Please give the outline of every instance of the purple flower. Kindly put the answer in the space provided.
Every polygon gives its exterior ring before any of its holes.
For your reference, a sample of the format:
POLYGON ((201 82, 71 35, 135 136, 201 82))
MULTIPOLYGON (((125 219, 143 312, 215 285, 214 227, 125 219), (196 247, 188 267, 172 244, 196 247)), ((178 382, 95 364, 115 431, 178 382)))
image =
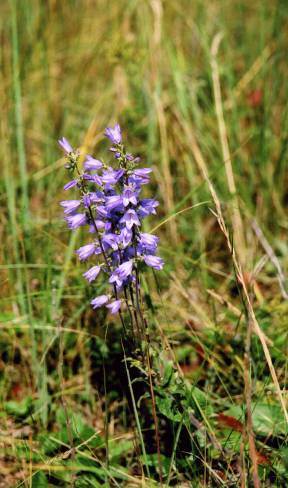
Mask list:
POLYGON ((96 279, 99 274, 101 270, 101 267, 96 265, 95 265, 82 275, 88 280, 89 284, 90 283, 96 279))
POLYGON ((76 215, 71 215, 65 218, 68 224, 68 227, 71 229, 75 229, 86 224, 87 224, 87 219, 85 214, 74 214, 76 215))
POLYGON ((115 185, 123 175, 124 174, 124 170, 121 169, 117 170, 113 170, 112 168, 108 168, 108 170, 103 171, 102 175, 102 179, 103 183, 110 185, 115 185))
POLYGON ((97 212, 98 216, 102 219, 102 218, 105 219, 108 215, 107 209, 102 205, 98 205, 97 208, 97 212))
POLYGON ((104 305, 108 302, 109 299, 107 295, 101 295, 95 298, 91 301, 91 304, 93 308, 94 309, 98 308, 104 305))
POLYGON ((115 270, 111 275, 109 279, 109 283, 114 283, 118 286, 116 287, 121 287, 124 281, 131 275, 133 267, 133 260, 129 260, 129 261, 123 263, 117 268, 115 270))
POLYGON ((91 155, 87 155, 86 158, 87 158, 84 163, 84 169, 89 171, 101 169, 103 165, 101 161, 93 158, 91 155))
POLYGON ((145 233, 140 233, 139 245, 138 248, 141 253, 151 254, 155 254, 157 247, 159 239, 157 236, 151 234, 145 233))
POLYGON ((156 214, 156 209, 159 204, 160 203, 156 200, 152 199, 144 199, 140 201, 140 205, 138 209, 140 218, 143 218, 151 214, 156 214))
POLYGON ((148 176, 152 171, 152 169, 150 168, 138 168, 140 169, 135 169, 133 172, 134 175, 141 178, 147 178, 148 176))
POLYGON ((132 229, 133 225, 140 225, 140 222, 136 212, 132 209, 128 209, 124 215, 120 220, 120 223, 125 223, 126 226, 128 230, 132 229))
POLYGON ((84 194, 82 198, 85 209, 86 208, 90 207, 92 202, 91 203, 91 198, 90 194, 84 194))
POLYGON ((111 127, 106 128, 104 135, 109 138, 113 144, 120 144, 122 140, 121 130, 119 124, 115 124, 114 129, 113 127, 109 128, 111 127))
POLYGON ((136 206, 137 204, 137 194, 134 189, 134 188, 127 186, 126 186, 123 192, 123 203, 126 208, 131 202, 131 204, 136 206))
POLYGON ((95 221, 94 219, 95 225, 94 227, 94 224, 92 224, 89 226, 89 233, 95 233, 96 231, 95 226, 96 226, 97 230, 101 230, 104 229, 106 224, 101 220, 96 219, 95 221))
POLYGON ((105 205, 108 211, 112 211, 111 210, 123 207, 122 202, 122 196, 120 195, 112 195, 114 196, 110 196, 106 197, 106 200, 105 205))
POLYGON ((117 271, 120 277, 124 280, 131 274, 133 267, 133 260, 130 260, 126 262, 121 264, 117 269, 117 271))
POLYGON ((89 181, 95 183, 99 186, 103 185, 102 184, 102 179, 99 175, 95 174, 93 175, 85 173, 82 176, 83 179, 87 181, 89 181))
POLYGON ((81 204, 81 201, 77 200, 64 200, 66 201, 61 201, 60 204, 64 209, 64 214, 70 214, 74 212, 81 204))
POLYGON ((119 241, 122 244, 123 248, 126 248, 131 242, 133 234, 132 231, 133 230, 127 229, 127 227, 124 227, 121 231, 119 237, 119 241))
POLYGON ((120 310, 121 304, 121 299, 117 300, 116 300, 106 305, 106 307, 110 310, 111 314, 115 314, 120 310))
POLYGON ((80 260, 83 261, 87 259, 93 254, 95 253, 96 249, 96 247, 94 243, 90 243, 79 248, 76 252, 78 255, 80 260))
POLYGON ((90 192, 90 197, 92 202, 96 204, 103 203, 104 201, 104 196, 103 192, 99 191, 95 191, 97 192, 90 192))
POLYGON ((60 146, 64 151, 67 154, 74 152, 72 147, 68 141, 64 136, 62 139, 58 140, 58 142, 60 146))
POLYGON ((117 250, 118 248, 118 236, 114 234, 110 233, 103 235, 102 240, 103 244, 104 244, 108 245, 104 247, 112 248, 113 250, 117 250))
POLYGON ((77 185, 78 181, 77 180, 73 180, 71 181, 66 184, 65 185, 63 188, 65 190, 67 190, 77 185))
POLYGON ((117 270, 116 270, 114 271, 113 271, 109 279, 109 283, 111 284, 115 284, 118 290, 122 285, 123 281, 117 272, 117 270))
POLYGON ((147 265, 157 270, 161 270, 163 268, 164 262, 161 258, 153 255, 147 255, 143 257, 146 264, 147 265))
POLYGON ((138 187, 145 184, 149 183, 149 173, 153 170, 150 168, 139 168, 141 169, 137 169, 132 172, 128 179, 129 183, 133 183, 138 187))

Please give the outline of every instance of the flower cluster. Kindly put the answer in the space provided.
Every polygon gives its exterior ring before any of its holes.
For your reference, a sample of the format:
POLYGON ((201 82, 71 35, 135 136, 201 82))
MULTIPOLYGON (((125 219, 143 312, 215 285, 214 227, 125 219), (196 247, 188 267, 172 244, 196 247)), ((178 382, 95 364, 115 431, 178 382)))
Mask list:
POLYGON ((66 191, 76 186, 80 191, 81 198, 61 201, 61 205, 64 209, 65 218, 70 229, 74 230, 81 226, 88 226, 91 239, 89 243, 79 248, 76 252, 81 261, 85 261, 90 258, 95 258, 96 263, 83 274, 90 284, 102 273, 105 278, 105 282, 110 284, 111 292, 95 297, 91 303, 94 309, 105 305, 113 315, 119 311, 127 291, 138 285, 138 268, 141 262, 157 270, 161 270, 163 266, 163 260, 156 255, 159 237, 141 231, 143 218, 155 213, 158 203, 155 199, 141 198, 140 194, 143 185, 149 183, 150 168, 137 168, 139 159, 126 152, 123 144, 120 126, 117 123, 114 127, 105 129, 105 135, 112 143, 111 151, 117 164, 117 169, 87 154, 84 163, 84 171, 79 170, 79 153, 73 149, 67 140, 63 137, 59 142, 67 157, 67 168, 76 176, 63 187, 66 191))

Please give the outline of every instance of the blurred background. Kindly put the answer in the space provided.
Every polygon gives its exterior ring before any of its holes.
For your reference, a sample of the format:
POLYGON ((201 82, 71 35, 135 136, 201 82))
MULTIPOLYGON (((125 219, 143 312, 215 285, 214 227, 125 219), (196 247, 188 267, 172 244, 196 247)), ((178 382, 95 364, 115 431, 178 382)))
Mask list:
MULTIPOLYGON (((241 396, 243 389, 242 357, 243 353, 241 303, 227 246, 213 213, 214 203, 203 174, 205 167, 217 192, 228 229, 231 233, 248 281, 253 278, 252 289, 257 315, 265 332, 273 342, 270 351, 283 388, 287 372, 285 354, 288 311, 284 275, 287 270, 287 149, 288 145, 287 64, 287 21, 288 5, 286 1, 215 0, 211 1, 113 0, 12 0, 0 2, 1 50, 1 224, 1 313, 0 370, 2 412, 0 422, 6 440, 0 470, 5 487, 29 478, 29 456, 41 433, 59 430, 59 392, 65 390, 69 406, 75 414, 84 416, 92 429, 103 429, 103 383, 99 378, 103 354, 112 366, 115 345, 112 339, 104 340, 105 316, 92 314, 88 306, 92 292, 81 277, 85 269, 75 260, 74 251, 86 238, 79 232, 71 235, 63 221, 59 202, 65 198, 63 188, 68 176, 56 141, 64 135, 77 148, 101 158, 108 148, 102 133, 106 126, 119 122, 129 149, 153 167, 153 180, 147 196, 155 194, 160 203, 158 216, 150 220, 147 230, 160 226, 155 231, 161 238, 160 252, 167 264, 157 284, 152 276, 147 279, 159 324, 175 346, 177 358, 185 373, 215 398, 241 396), (63 335, 62 353, 58 342, 61 326, 71 330, 63 335), (59 356, 65 373, 59 391, 59 356), (279 264, 280 272, 271 261, 271 251, 279 264), (25 438, 25 447, 18 444, 17 438, 25 438), (206 376, 207 360, 211 368, 206 376)), ((261 348, 255 337, 253 371, 259 401, 275 393, 261 348)), ((110 433, 125 430, 125 421, 116 416, 110 433)), ((274 420, 280 415, 276 398, 274 420)), ((111 404, 116 411, 117 398, 112 395, 111 404)), ((45 455, 54 454, 51 444, 45 455)), ((113 372, 109 381, 113 391, 113 372)))

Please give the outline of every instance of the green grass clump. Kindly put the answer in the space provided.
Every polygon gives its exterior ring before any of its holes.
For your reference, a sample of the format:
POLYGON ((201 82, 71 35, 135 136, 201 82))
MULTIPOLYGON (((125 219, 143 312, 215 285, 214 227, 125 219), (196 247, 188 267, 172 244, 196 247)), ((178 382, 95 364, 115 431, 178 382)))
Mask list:
POLYGON ((288 322, 287 281, 287 134, 288 126, 286 37, 288 5, 286 1, 193 1, 165 2, 160 0, 76 1, 11 0, 0 4, 1 56, 1 209, 1 250, 0 427, 1 433, 0 486, 52 487, 57 486, 159 486, 161 476, 165 486, 287 486, 287 426, 283 409, 287 379, 287 326, 288 322), (143 284, 150 327, 153 383, 160 434, 161 462, 159 467, 146 371, 136 357, 123 359, 118 321, 90 310, 90 290, 82 278, 83 268, 75 259, 74 252, 84 239, 81 232, 70 235, 64 224, 58 202, 64 198, 65 169, 56 142, 63 134, 72 144, 101 157, 104 150, 103 128, 119 120, 132 150, 154 166, 153 192, 160 201, 158 220, 151 220, 148 227, 161 237, 161 254, 167 263, 157 282, 151 274, 143 284), (132 373, 128 386, 125 365, 132 373), (131 387, 135 394, 135 405, 131 404, 131 387), (257 323, 264 334, 261 344, 257 323), (246 302, 249 297, 255 320, 246 302), (270 356, 276 377, 271 376, 270 356))

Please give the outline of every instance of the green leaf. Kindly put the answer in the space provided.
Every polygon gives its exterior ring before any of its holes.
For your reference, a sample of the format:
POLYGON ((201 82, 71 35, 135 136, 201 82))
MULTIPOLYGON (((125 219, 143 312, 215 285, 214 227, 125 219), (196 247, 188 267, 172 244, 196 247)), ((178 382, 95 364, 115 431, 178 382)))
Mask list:
POLYGON ((132 451, 133 449, 133 441, 131 440, 120 440, 116 441, 109 442, 109 454, 111 463, 115 464, 116 463, 127 453, 132 451))
POLYGON ((32 398, 28 396, 23 399, 23 400, 19 402, 15 401, 9 401, 5 403, 4 407, 7 413, 16 417, 26 417, 31 412, 32 406, 32 398))
POLYGON ((39 471, 35 473, 32 478, 32 488, 45 488, 49 486, 48 483, 47 478, 44 472, 43 471, 39 471))
POLYGON ((166 395, 165 397, 156 396, 156 403, 160 413, 169 419, 176 422, 180 422, 182 418, 182 415, 177 408, 176 404, 175 406, 174 398, 171 396, 166 395))
MULTIPOLYGON (((154 453, 152 454, 147 455, 147 464, 149 467, 153 467, 158 473, 159 469, 159 465, 158 454, 154 453)), ((163 476, 167 476, 169 471, 170 463, 170 459, 166 457, 163 455, 161 455, 161 462, 162 472, 163 476)), ((143 464, 145 464, 145 460, 144 460, 143 456, 141 456, 143 464)))
POLYGON ((252 405, 252 418, 254 430, 257 433, 267 435, 283 435, 287 434, 287 426, 280 406, 277 405, 261 404, 252 405))
MULTIPOLYGON (((261 435, 283 435, 287 434, 287 427, 283 415, 282 410, 280 406, 276 404, 252 403, 252 416, 253 428, 255 433, 261 435)), ((234 405, 225 412, 225 414, 234 416, 238 420, 243 422, 244 420, 243 408, 239 405, 234 405)))

